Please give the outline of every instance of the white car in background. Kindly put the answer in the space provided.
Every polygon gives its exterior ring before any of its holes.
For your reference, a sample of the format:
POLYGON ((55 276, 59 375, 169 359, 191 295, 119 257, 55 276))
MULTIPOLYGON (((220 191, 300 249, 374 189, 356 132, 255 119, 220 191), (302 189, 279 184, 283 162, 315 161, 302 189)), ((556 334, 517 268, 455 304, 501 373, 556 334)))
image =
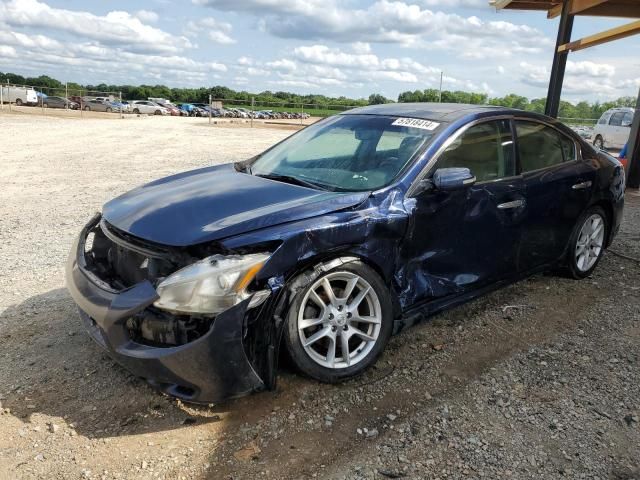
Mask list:
POLYGON ((603 149, 621 149, 628 141, 635 112, 633 108, 620 107, 608 110, 602 115, 594 129, 593 136, 593 143, 596 148, 603 149))
POLYGON ((166 115, 170 115, 170 111, 166 108, 154 102, 146 100, 139 100, 130 102, 131 112, 134 114, 166 115))

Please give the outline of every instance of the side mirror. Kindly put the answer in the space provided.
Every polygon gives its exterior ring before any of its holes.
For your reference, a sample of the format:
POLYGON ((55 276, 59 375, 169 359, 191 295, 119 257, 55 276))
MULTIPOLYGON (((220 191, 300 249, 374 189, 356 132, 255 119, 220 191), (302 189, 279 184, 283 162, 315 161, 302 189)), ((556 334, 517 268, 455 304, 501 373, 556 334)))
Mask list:
POLYGON ((623 121, 622 123, 622 127, 630 127, 632 126, 632 122, 627 121, 623 121))
POLYGON ((476 182, 476 178, 468 168, 443 168, 436 170, 433 176, 433 184, 438 190, 445 191, 454 191, 472 185, 476 182))

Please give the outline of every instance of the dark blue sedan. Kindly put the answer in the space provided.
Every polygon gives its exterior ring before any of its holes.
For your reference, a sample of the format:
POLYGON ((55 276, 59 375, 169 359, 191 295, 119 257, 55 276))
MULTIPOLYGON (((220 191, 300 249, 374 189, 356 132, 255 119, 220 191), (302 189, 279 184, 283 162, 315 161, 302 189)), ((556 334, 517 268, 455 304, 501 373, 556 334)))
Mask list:
POLYGON ((90 335, 118 361, 162 391, 192 402, 214 402, 275 386, 280 346, 286 349, 300 371, 320 381, 335 382, 357 375, 374 363, 391 336, 419 319, 530 275, 553 268, 577 279, 590 276, 620 227, 626 178, 619 162, 604 152, 597 151, 571 130, 551 118, 510 109, 481 106, 434 104, 392 104, 360 108, 313 124, 249 161, 200 169, 152 182, 108 202, 83 230, 72 249, 67 268, 68 286, 90 335))

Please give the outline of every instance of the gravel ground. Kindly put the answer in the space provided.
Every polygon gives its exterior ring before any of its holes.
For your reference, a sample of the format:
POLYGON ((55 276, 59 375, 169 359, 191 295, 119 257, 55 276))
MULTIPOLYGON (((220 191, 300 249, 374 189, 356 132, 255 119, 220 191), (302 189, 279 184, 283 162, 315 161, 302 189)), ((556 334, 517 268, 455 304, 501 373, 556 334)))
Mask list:
MULTIPOLYGON (((246 158, 291 133, 285 130, 210 127, 185 119, 157 118, 116 120, 81 120, 0 114, 0 130, 9 141, 0 142, 0 242, 3 262, 0 281, 0 479, 165 479, 324 478, 330 479, 439 478, 528 478, 640 479, 640 265, 608 252, 593 277, 581 282, 539 275, 437 316, 393 338, 381 360, 364 376, 336 386, 318 384, 283 367, 277 392, 266 392, 225 404, 194 408, 159 394, 112 362, 84 333, 63 281, 63 265, 72 240, 86 220, 109 198, 147 180, 194 167, 246 158)), ((640 258, 640 198, 629 196, 624 226, 612 249, 640 258)))

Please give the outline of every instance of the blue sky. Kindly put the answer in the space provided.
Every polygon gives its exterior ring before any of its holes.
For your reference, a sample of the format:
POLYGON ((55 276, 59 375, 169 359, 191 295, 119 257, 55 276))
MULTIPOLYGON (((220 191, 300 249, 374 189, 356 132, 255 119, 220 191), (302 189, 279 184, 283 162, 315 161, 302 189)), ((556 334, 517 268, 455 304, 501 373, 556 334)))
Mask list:
MULTIPOLYGON (((494 11, 485 0, 159 0, 135 1, 105 0, 0 0, 0 70, 29 75, 44 73, 64 81, 84 83, 160 83, 178 87, 222 85, 252 91, 281 90, 363 98, 376 91, 394 99, 402 91, 437 87, 443 70, 445 89, 479 90, 496 97, 513 92, 533 98, 545 96, 558 20, 547 20, 545 13, 494 11)), ((640 36, 570 55, 563 99, 571 100, 606 100, 625 95, 635 96, 640 86, 640 55, 640 36)), ((574 39, 627 22, 623 20, 578 17, 574 30, 574 39)))

